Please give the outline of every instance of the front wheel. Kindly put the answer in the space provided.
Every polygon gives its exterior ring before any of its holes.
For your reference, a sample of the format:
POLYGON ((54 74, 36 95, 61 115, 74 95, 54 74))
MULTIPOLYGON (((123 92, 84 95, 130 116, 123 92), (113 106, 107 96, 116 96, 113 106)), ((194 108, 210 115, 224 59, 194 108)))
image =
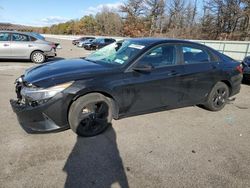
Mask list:
POLYGON ((32 53, 31 56, 31 60, 34 64, 35 63, 39 64, 45 62, 46 58, 46 56, 40 51, 36 51, 32 53))
POLYGON ((97 93, 92 93, 86 95, 79 98, 74 102, 73 103, 70 108, 68 118, 70 126, 73 131, 80 136, 89 137, 97 135, 101 133, 106 130, 111 123, 112 119, 112 99, 108 98, 101 94, 97 93))
POLYGON ((210 93, 208 97, 207 103, 204 105, 206 109, 210 110, 211 111, 218 111, 224 108, 224 106, 225 106, 229 96, 229 90, 228 86, 224 83, 222 82, 218 82, 213 88, 210 93))

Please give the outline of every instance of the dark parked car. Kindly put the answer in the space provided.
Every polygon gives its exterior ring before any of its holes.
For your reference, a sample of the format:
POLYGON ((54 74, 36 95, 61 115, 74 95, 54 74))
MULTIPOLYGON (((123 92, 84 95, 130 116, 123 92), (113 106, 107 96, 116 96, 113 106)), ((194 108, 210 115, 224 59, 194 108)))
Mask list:
POLYGON ((245 57, 242 63, 243 67, 243 81, 249 83, 250 83, 250 56, 246 56, 248 57, 245 57))
POLYGON ((216 51, 206 46, 200 44, 182 40, 146 39, 131 39, 117 42, 103 48, 93 53, 84 59, 66 60, 55 61, 28 69, 16 82, 17 100, 10 100, 13 109, 17 116, 20 123, 26 130, 36 132, 42 132, 66 129, 70 128, 76 133, 81 136, 94 136, 104 131, 110 125, 112 118, 117 119, 129 116, 194 105, 202 105, 207 109, 213 111, 220 111, 225 105, 229 97, 239 93, 242 79, 242 70, 239 63, 216 51))
POLYGON ((90 39, 95 39, 95 37, 82 37, 75 40, 72 40, 72 44, 74 45, 78 45, 80 41, 84 41, 90 39))
POLYGON ((115 42, 117 40, 110 38, 98 38, 89 43, 85 44, 84 45, 83 47, 87 50, 95 50, 103 48, 103 47, 115 42))

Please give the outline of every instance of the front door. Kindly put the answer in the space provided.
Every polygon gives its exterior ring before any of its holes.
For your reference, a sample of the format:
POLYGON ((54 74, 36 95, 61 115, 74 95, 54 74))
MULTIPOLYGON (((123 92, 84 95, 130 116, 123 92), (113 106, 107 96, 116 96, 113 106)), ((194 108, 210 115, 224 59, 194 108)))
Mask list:
POLYGON ((124 76, 124 84, 122 88, 123 98, 123 103, 124 109, 121 109, 121 114, 131 114, 156 110, 163 107, 167 107, 178 106, 181 104, 183 95, 182 86, 182 80, 183 66, 178 64, 178 61, 176 48, 174 45, 166 44, 154 48, 150 50, 133 65, 130 69, 130 71, 126 72, 124 76), (152 71, 139 71, 132 67, 140 67, 145 66, 152 66, 152 71))
POLYGON ((0 58, 7 58, 11 56, 10 41, 10 34, 7 32, 0 32, 0 58))

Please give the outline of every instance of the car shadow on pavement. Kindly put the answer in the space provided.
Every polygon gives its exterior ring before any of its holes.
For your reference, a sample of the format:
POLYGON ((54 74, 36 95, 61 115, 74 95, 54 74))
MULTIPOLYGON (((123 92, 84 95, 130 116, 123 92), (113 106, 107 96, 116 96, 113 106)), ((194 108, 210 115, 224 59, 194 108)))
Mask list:
POLYGON ((64 60, 65 58, 60 57, 56 57, 54 58, 50 58, 45 62, 50 62, 55 61, 64 60))
MULTIPOLYGON (((33 61, 22 59, 0 59, 0 62, 13 63, 27 63, 36 64, 32 62, 33 61)), ((66 58, 58 57, 54 57, 56 58, 50 58, 45 61, 45 63, 48 62, 62 60, 66 58)))
POLYGON ((65 188, 69 188, 96 187, 102 187, 107 188, 113 185, 118 185, 123 188, 129 187, 128 184, 127 179, 122 160, 120 156, 116 141, 116 134, 111 125, 108 130, 102 134, 95 137, 87 138, 77 136, 77 141, 72 151, 67 160, 63 170, 67 173, 67 178, 65 184, 65 188))
POLYGON ((13 63, 33 63, 29 60, 19 59, 0 59, 0 62, 13 63))

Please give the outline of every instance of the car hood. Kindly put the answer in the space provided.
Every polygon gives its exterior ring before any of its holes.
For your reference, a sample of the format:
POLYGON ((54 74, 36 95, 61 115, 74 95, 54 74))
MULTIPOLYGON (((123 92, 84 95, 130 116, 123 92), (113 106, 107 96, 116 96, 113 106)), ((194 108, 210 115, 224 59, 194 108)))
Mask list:
POLYGON ((102 65, 92 62, 87 61, 83 59, 72 59, 68 60, 61 60, 47 63, 37 66, 31 68, 27 70, 26 71, 24 76, 23 79, 25 82, 30 83, 36 86, 41 87, 48 87, 62 83, 66 83, 67 82, 86 78, 90 78, 95 76, 99 74, 107 72, 111 70, 111 67, 102 65))

